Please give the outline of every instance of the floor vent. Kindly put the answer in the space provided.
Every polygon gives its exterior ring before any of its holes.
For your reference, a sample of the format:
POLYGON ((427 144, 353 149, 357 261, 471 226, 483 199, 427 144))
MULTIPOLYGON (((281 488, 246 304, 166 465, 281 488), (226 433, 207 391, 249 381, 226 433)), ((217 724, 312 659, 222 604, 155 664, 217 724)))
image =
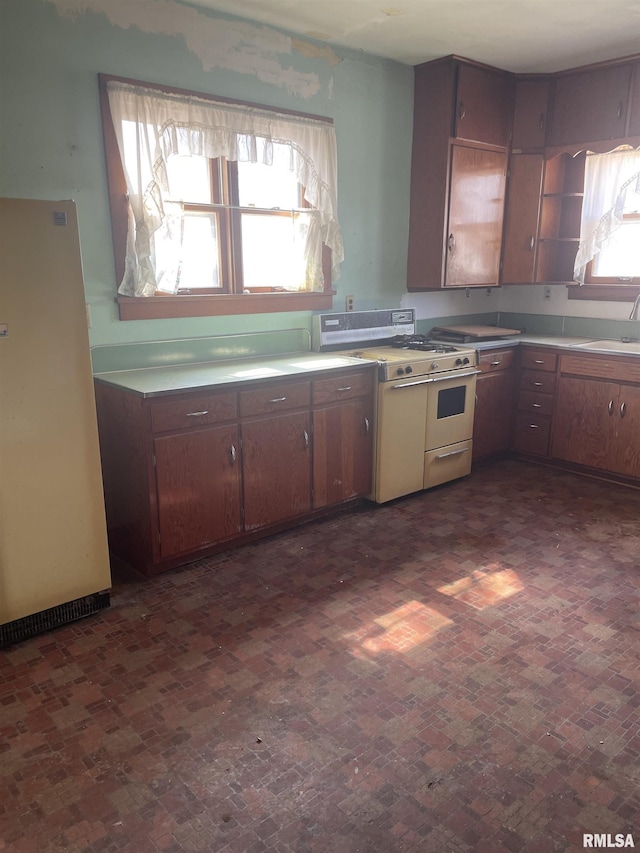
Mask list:
POLYGON ((110 592, 101 592, 88 595, 8 623, 0 625, 0 648, 15 644, 52 629, 86 617, 110 606, 110 592))

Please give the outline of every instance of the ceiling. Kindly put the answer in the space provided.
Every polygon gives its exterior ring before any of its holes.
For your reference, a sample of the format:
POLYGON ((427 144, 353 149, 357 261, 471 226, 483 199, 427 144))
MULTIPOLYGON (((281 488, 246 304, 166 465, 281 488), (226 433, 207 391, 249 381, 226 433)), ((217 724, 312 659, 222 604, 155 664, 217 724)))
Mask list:
POLYGON ((640 0, 190 0, 197 5, 267 24, 327 43, 350 48, 412 65, 453 53, 515 72, 554 71, 640 52, 640 0))

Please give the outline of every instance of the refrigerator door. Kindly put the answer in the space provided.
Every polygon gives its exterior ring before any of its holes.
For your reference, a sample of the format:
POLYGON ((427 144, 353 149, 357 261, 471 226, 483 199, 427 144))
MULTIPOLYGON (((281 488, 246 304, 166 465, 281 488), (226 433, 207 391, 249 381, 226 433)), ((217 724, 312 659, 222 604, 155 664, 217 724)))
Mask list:
MULTIPOLYGON (((83 280, 75 204, 70 201, 54 202, 4 198, 0 200, 0 626, 52 608, 60 608, 59 623, 87 613, 59 606, 110 588, 111 583, 83 280)), ((108 596, 102 596, 103 606, 108 605, 108 596)))

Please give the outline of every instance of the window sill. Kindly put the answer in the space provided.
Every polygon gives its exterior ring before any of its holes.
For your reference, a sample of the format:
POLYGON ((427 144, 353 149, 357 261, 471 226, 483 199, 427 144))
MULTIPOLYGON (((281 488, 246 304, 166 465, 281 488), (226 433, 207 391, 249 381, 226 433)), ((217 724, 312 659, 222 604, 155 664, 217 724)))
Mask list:
POLYGON ((604 285, 585 284, 583 285, 574 285, 567 288, 569 300, 586 300, 603 301, 626 302, 633 302, 640 292, 640 286, 635 284, 625 285, 616 285, 612 284, 604 285))
POLYGON ((123 296, 116 297, 120 320, 140 320, 269 313, 297 311, 312 311, 332 308, 332 301, 335 290, 315 293, 280 293, 241 295, 189 295, 140 298, 123 296))

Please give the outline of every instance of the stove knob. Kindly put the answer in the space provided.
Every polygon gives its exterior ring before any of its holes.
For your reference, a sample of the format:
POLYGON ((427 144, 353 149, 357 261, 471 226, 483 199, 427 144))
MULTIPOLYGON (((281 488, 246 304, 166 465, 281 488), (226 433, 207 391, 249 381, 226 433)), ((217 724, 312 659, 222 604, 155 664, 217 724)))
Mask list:
POLYGON ((413 371, 413 369, 410 365, 406 367, 405 372, 407 374, 411 374, 413 371))
POLYGON ((462 359, 460 358, 456 358, 455 361, 455 366, 462 366, 464 363, 462 359))
POLYGON ((437 361, 435 361, 431 363, 431 369, 435 370, 438 369, 439 365, 437 361))
POLYGON ((402 367, 398 367, 396 373, 398 373, 396 374, 400 376, 404 375, 405 371, 402 367))
POLYGON ((470 363, 470 361, 468 357, 464 357, 461 364, 466 365, 470 363))

